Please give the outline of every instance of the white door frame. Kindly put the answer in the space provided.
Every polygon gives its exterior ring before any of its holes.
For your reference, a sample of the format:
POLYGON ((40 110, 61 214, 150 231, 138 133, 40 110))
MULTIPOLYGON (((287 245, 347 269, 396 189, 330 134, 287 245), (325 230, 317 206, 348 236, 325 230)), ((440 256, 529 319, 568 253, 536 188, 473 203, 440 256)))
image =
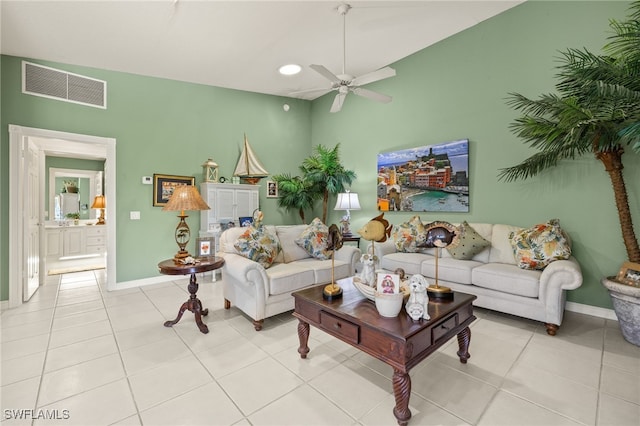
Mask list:
POLYGON ((99 148, 103 149, 105 153, 105 196, 108 201, 106 206, 107 218, 107 290, 112 290, 116 288, 116 258, 115 254, 116 242, 116 158, 115 150, 116 139, 110 138, 64 132, 13 125, 9 125, 9 155, 9 304, 10 308, 20 306, 23 302, 23 288, 27 277, 26 260, 23 254, 23 239, 25 227, 25 221, 23 215, 25 198, 22 190, 24 179, 24 172, 22 154, 27 145, 25 141, 31 138, 44 141, 43 145, 55 145, 57 152, 65 152, 65 142, 73 146, 66 152, 77 154, 83 151, 89 154, 99 148))

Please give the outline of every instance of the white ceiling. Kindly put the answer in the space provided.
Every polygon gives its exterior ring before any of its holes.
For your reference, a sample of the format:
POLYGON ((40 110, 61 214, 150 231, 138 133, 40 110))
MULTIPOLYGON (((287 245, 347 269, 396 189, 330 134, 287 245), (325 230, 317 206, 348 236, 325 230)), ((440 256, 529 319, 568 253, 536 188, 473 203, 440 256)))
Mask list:
MULTIPOLYGON (((342 37, 342 18, 336 10, 341 1, 211 1, 179 0, 115 1, 1 0, 0 52, 4 54, 132 73, 288 97, 292 91, 329 87, 329 82, 307 66, 311 64, 323 64, 336 75, 342 73, 343 48, 342 37), (299 75, 286 77, 278 74, 278 67, 288 63, 298 63, 304 68, 299 75)), ((346 16, 346 73, 357 76, 381 68, 519 4, 523 0, 463 0, 442 1, 348 1, 352 8, 346 16)))

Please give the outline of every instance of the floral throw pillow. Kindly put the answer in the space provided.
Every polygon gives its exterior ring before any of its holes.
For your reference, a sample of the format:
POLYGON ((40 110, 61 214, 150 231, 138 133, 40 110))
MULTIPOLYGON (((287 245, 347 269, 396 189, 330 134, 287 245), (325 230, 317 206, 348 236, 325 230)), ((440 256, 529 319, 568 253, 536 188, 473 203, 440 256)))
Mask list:
POLYGON ((458 227, 459 233, 459 237, 458 244, 454 247, 447 248, 447 250, 452 257, 459 260, 471 260, 476 255, 492 244, 484 238, 472 227, 464 220, 463 223, 458 227))
POLYGON ((527 229, 517 232, 510 233, 510 242, 512 246, 517 265, 522 269, 541 270, 554 261, 568 259, 571 255, 571 248, 569 240, 565 233, 560 227, 558 219, 555 219, 543 224, 539 224, 527 229))
POLYGON ((280 243, 277 236, 268 231, 265 226, 260 223, 256 226, 255 224, 247 228, 238 238, 234 245, 239 254, 258 263, 266 269, 270 267, 274 261, 280 250, 280 243))
POLYGON ((328 237, 328 227, 319 218, 315 218, 309 226, 301 233, 299 237, 295 239, 295 243, 309 253, 313 257, 322 260, 331 259, 331 251, 327 252, 326 249, 328 237))
POLYGON ((425 228, 418 215, 412 217, 409 221, 393 227, 392 235, 396 248, 398 252, 414 253, 420 251, 419 247, 416 246, 424 241, 426 233, 425 228))

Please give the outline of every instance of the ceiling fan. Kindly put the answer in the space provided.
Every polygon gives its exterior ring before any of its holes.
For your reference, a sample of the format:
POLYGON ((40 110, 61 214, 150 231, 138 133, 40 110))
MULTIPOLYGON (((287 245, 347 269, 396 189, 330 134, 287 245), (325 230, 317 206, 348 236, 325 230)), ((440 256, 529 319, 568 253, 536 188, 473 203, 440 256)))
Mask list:
POLYGON ((293 92, 292 95, 305 93, 337 91, 337 92, 330 110, 332 113, 340 111, 347 95, 350 92, 365 98, 384 103, 391 102, 393 97, 360 87, 367 84, 387 78, 395 76, 396 74, 395 70, 389 67, 385 67, 375 71, 356 77, 346 74, 346 15, 351 8, 350 4, 340 4, 337 9, 338 13, 343 16, 343 61, 342 74, 336 75, 322 65, 312 64, 310 68, 322 75, 331 82, 331 87, 327 89, 315 89, 293 92))

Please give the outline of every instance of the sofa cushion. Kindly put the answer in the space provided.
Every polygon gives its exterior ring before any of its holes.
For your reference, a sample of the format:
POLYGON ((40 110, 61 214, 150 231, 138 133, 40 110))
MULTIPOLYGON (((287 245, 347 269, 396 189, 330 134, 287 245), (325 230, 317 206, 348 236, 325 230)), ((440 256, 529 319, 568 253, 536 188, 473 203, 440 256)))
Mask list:
POLYGON ((280 249, 280 244, 276 235, 271 232, 263 225, 255 226, 254 225, 244 228, 244 232, 239 236, 234 244, 234 247, 240 255, 257 262, 265 268, 269 268, 274 261, 280 249))
POLYGON ((277 226, 276 231, 282 248, 283 256, 282 261, 285 263, 289 263, 298 260, 310 257, 309 253, 294 242, 307 227, 307 225, 302 225, 295 225, 277 226))
MULTIPOLYGON (((469 260, 468 261, 449 258, 440 258, 438 261, 438 281, 448 281, 468 285, 472 284, 472 271, 474 268, 484 264, 481 262, 469 260)), ((430 278, 430 282, 436 282, 431 278, 435 278, 435 257, 422 262, 421 267, 421 274, 430 278)))
POLYGON ((537 298, 539 294, 539 280, 541 275, 541 271, 536 271, 524 270, 516 266, 502 263, 489 263, 473 268, 472 273, 472 284, 477 286, 502 292, 526 297, 537 298))
POLYGON ((305 228, 301 234, 295 239, 295 243, 303 249, 314 258, 322 260, 330 259, 332 251, 326 251, 328 236, 328 227, 319 218, 315 218, 309 226, 305 228))
POLYGON ((517 266, 523 269, 542 270, 550 263, 556 260, 567 260, 571 255, 571 249, 569 241, 564 232, 560 227, 558 219, 554 219, 546 223, 537 225, 519 232, 515 232, 511 234, 510 242, 514 252, 517 266))
POLYGON ((421 273, 421 263, 426 260, 433 259, 432 255, 420 253, 401 253, 397 252, 389 254, 383 256, 380 265, 381 268, 389 271, 394 271, 398 268, 402 268, 406 274, 411 275, 421 273))
POLYGON ((426 234, 425 228, 419 216, 414 216, 408 221, 393 227, 392 235, 396 248, 397 252, 414 253, 420 251, 416 244, 424 241, 426 234))
MULTIPOLYGON (((288 293, 316 284, 314 271, 308 268, 303 261, 290 263, 274 263, 272 267, 267 270, 267 274, 269 278, 269 291, 270 295, 275 295, 288 293)), ((308 260, 318 261, 310 258, 308 260)))
POLYGON ((484 238, 472 227, 465 221, 458 227, 458 243, 455 247, 447 248, 447 250, 455 260, 471 260, 472 258, 491 245, 490 241, 489 241, 484 238))
MULTIPOLYGON (((328 284, 331 282, 332 268, 332 260, 320 260, 312 258, 309 258, 295 262, 301 265, 308 269, 313 271, 316 284, 328 284)), ((350 265, 343 261, 335 260, 333 270, 334 280, 345 278, 350 275, 350 265)))
POLYGON ((509 238, 511 233, 519 231, 523 228, 514 226, 501 224, 497 224, 493 226, 491 241, 491 248, 488 262, 493 263, 515 264, 515 259, 509 238))

